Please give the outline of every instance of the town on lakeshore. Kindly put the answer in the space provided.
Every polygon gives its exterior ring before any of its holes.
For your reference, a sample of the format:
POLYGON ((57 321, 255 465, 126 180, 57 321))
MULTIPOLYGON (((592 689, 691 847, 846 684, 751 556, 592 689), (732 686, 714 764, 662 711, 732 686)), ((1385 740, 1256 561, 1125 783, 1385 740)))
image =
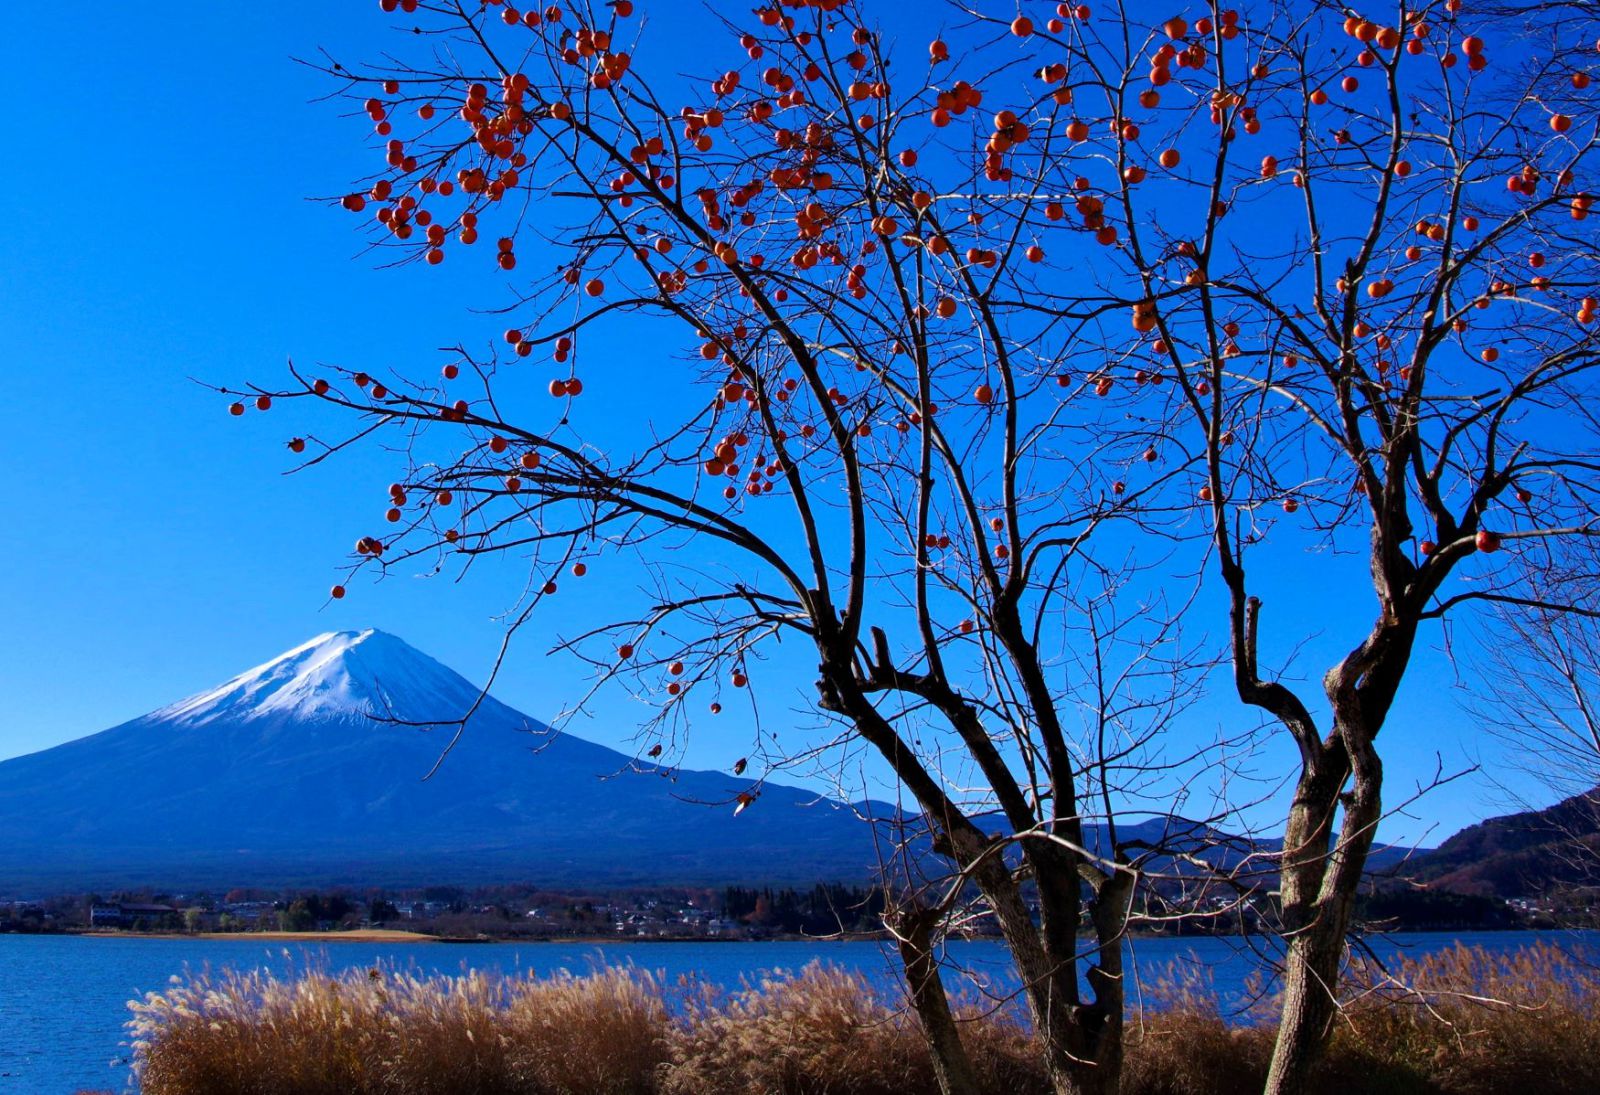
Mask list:
MULTIPOLYGON (((394 891, 346 889, 273 892, 248 887, 219 893, 197 892, 60 895, 39 899, 0 900, 0 932, 47 933, 241 935, 295 933, 337 939, 379 929, 453 941, 597 939, 615 942, 865 938, 885 938, 883 892, 866 887, 820 884, 808 889, 760 887, 674 888, 580 893, 514 886, 466 888, 444 886, 394 891)), ((1376 881, 1361 901, 1360 920, 1373 931, 1528 930, 1600 928, 1600 886, 1561 886, 1534 897, 1496 897, 1419 889, 1414 884, 1376 881)), ((1262 931, 1269 902, 1265 896, 1241 902, 1212 897, 1209 909, 1194 909, 1138 934, 1201 935, 1253 934, 1262 931)), ((1001 938, 992 916, 977 916, 964 923, 961 934, 968 938, 1001 938)), ((1174 902, 1150 913, 1178 913, 1174 902)))

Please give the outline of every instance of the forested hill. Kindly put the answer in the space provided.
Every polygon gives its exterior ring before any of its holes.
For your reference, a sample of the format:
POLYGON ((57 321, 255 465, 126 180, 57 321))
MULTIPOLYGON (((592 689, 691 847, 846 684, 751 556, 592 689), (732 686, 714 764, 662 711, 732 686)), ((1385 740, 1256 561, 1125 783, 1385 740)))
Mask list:
POLYGON ((1549 808, 1492 818, 1458 832, 1435 849, 1412 857, 1399 872, 1437 889, 1509 899, 1537 896, 1553 888, 1600 885, 1600 788, 1586 794, 1572 797, 1549 808))

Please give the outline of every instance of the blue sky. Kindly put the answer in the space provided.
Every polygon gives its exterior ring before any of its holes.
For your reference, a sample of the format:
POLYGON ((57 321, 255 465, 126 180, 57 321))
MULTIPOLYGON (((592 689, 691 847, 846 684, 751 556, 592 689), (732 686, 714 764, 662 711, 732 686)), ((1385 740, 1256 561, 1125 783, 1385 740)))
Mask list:
MULTIPOLYGON (((343 603, 325 602, 350 543, 375 527, 392 464, 374 449, 291 479, 282 442, 300 427, 285 413, 229 418, 222 401, 189 378, 225 383, 280 377, 286 358, 380 370, 396 364, 437 369, 436 346, 487 336, 504 324, 467 312, 470 299, 500 303, 481 268, 378 270, 346 215, 306 198, 341 192, 372 165, 361 124, 312 99, 330 89, 317 74, 291 61, 325 45, 337 56, 374 55, 391 32, 374 3, 285 0, 271 4, 24 5, 9 13, 0 145, 21 152, 0 175, 7 238, 0 256, 0 332, 8 353, 0 460, 11 471, 0 558, 0 759, 100 730, 224 679, 322 631, 375 626, 391 631, 476 680, 488 669, 519 583, 514 568, 487 567, 467 581, 393 579, 377 587, 359 580, 343 603)), ((1442 756, 1446 770, 1472 762, 1480 748, 1449 691, 1454 677, 1441 655, 1421 656, 1387 734, 1392 804, 1442 756)), ((547 716, 572 699, 570 666, 541 659, 540 641, 519 645, 496 693, 532 715, 547 716)), ((1445 787, 1384 831, 1389 838, 1439 836, 1505 805, 1478 780, 1445 787)), ((624 749, 640 709, 614 698, 574 731, 624 749)), ((1370 615, 1365 603, 1331 611, 1311 653, 1330 655, 1357 637, 1370 615)), ((698 739, 687 761, 710 768, 738 749, 743 729, 732 722, 698 739)), ((661 53, 690 49, 702 15, 688 14, 650 26, 661 53)), ((1308 554, 1296 572, 1277 576, 1285 592, 1320 581, 1329 566, 1362 566, 1308 554)), ((1208 734, 1239 713, 1221 702, 1195 712, 1196 733, 1208 734)), ((598 573, 574 605, 605 594, 606 575, 598 573)), ((776 708, 803 703, 803 680, 777 699, 776 708)), ((622 397, 619 414, 647 414, 637 395, 622 397)))

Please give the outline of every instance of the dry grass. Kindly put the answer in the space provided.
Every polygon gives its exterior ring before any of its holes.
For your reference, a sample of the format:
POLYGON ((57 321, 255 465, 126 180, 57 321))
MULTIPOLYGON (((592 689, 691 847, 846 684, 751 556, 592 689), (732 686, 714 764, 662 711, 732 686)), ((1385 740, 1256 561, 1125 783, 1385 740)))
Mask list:
POLYGON ((1247 1092, 1262 1089, 1271 1053, 1271 1027, 1261 1023, 1224 1016, 1210 981, 1201 973, 1187 965, 1183 967, 1170 966, 1144 985, 1143 1008, 1128 1019, 1125 1038, 1124 1090, 1132 1095, 1196 1095, 1200 1093, 1247 1092))
POLYGON ((651 975, 629 969, 609 969, 587 977, 503 978, 481 973, 425 977, 383 969, 334 975, 313 971, 285 981, 257 972, 195 975, 132 1006, 137 1069, 145 1095, 268 1095, 569 1095, 635 1095, 654 1091, 653 1075, 666 1058, 668 1024, 661 987, 651 975))
MULTIPOLYGON (((670 988, 632 968, 539 979, 482 975, 419 977, 390 970, 331 975, 313 970, 283 981, 257 973, 199 974, 133 1006, 138 1068, 146 1095, 435 1093, 555 1095, 908 1095, 933 1090, 932 1068, 914 1021, 857 975, 815 965, 796 975, 775 975, 726 992, 690 982, 670 988)), ((1383 970, 1364 964, 1352 972, 1352 996, 1332 1045, 1324 1075, 1328 1093, 1477 1095, 1600 1091, 1600 977, 1555 946, 1536 946, 1505 957, 1460 947, 1383 970)), ((1130 1019, 1124 1091, 1131 1095, 1203 1095, 1260 1090, 1271 1048, 1271 1025, 1231 1023, 1203 981, 1170 978, 1157 984, 1144 1013, 1130 1019)), ((963 1032, 986 1091, 1025 1095, 1048 1090, 1023 1028, 1012 1015, 981 1013, 968 1006, 963 1032)))
POLYGON ((740 1091, 769 1092, 775 1095, 815 1095, 847 1091, 857 1095, 880 1095, 933 1089, 932 1071, 912 1019, 877 997, 857 975, 813 965, 796 977, 776 975, 727 995, 710 988, 690 1000, 674 1041, 671 1065, 663 1071, 660 1090, 669 1095, 698 1095, 705 1092, 740 1091))
POLYGON ((1343 1066, 1346 1076, 1366 1076, 1364 1091, 1443 1092, 1476 1095, 1507 1092, 1517 1095, 1586 1095, 1600 1089, 1600 972, 1558 947, 1541 943, 1504 956, 1461 946, 1403 962, 1386 972, 1369 965, 1357 968, 1354 979, 1366 988, 1346 1008, 1347 1021, 1337 1036, 1335 1062, 1343 1066))
MULTIPOLYGON (((1383 968, 1369 961, 1357 962, 1346 979, 1346 1002, 1321 1073, 1322 1091, 1334 1095, 1588 1095, 1600 1089, 1600 972, 1561 948, 1541 943, 1506 955, 1460 946, 1383 968)), ((1217 1010, 1214 996, 1194 981, 1159 983, 1147 1012, 1131 1024, 1124 1090, 1131 1095, 1197 1095, 1208 1092, 1249 1092, 1262 1088, 1271 1054, 1277 999, 1263 998, 1252 1012, 1253 1022, 1229 1023, 1217 1010)))

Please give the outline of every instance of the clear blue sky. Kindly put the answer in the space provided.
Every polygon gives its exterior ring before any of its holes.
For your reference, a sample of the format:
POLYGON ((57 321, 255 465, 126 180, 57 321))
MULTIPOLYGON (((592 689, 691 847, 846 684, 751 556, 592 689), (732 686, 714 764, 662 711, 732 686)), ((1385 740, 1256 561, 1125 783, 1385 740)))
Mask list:
MULTIPOLYGON (((0 332, 6 351, 7 397, 0 412, 0 463, 10 471, 0 547, 0 758, 26 753, 108 727, 226 678, 322 631, 377 625, 478 680, 489 665, 502 632, 494 619, 519 592, 515 570, 487 568, 466 583, 396 579, 377 587, 359 581, 342 604, 324 599, 351 542, 374 527, 391 464, 374 450, 292 479, 282 441, 296 430, 287 414, 226 416, 223 401, 190 382, 279 378, 286 358, 375 369, 411 362, 416 372, 437 368, 436 347, 499 329, 494 317, 468 315, 468 297, 487 285, 482 269, 377 270, 346 215, 305 199, 342 191, 371 167, 360 124, 311 99, 330 89, 315 73, 292 62, 324 45, 340 57, 373 56, 392 32, 369 0, 200 5, 168 1, 129 5, 22 5, 8 12, 0 146, 13 151, 0 181, 6 240, 0 254, 0 332)), ((1445 694, 1453 679, 1441 656, 1422 656, 1387 734, 1392 804, 1442 756, 1447 769, 1477 756, 1469 720, 1445 694)), ((546 717, 572 698, 570 667, 541 659, 539 642, 523 641, 496 693, 529 714, 546 717)), ((1389 839, 1445 833, 1504 806, 1471 780, 1442 790, 1384 832, 1389 839)), ((1367 624, 1365 603, 1330 616, 1305 668, 1314 673, 1367 624)), ((624 749, 639 709, 614 699, 575 732, 624 749)), ((649 27, 661 53, 690 49, 705 16, 692 11, 649 27)), ((690 764, 721 765, 743 731, 732 722, 695 746, 690 764)), ((1307 556, 1303 572, 1281 576, 1285 590, 1325 575, 1328 559, 1307 556)), ((1237 710, 1219 703, 1196 715, 1205 733, 1237 710)))

